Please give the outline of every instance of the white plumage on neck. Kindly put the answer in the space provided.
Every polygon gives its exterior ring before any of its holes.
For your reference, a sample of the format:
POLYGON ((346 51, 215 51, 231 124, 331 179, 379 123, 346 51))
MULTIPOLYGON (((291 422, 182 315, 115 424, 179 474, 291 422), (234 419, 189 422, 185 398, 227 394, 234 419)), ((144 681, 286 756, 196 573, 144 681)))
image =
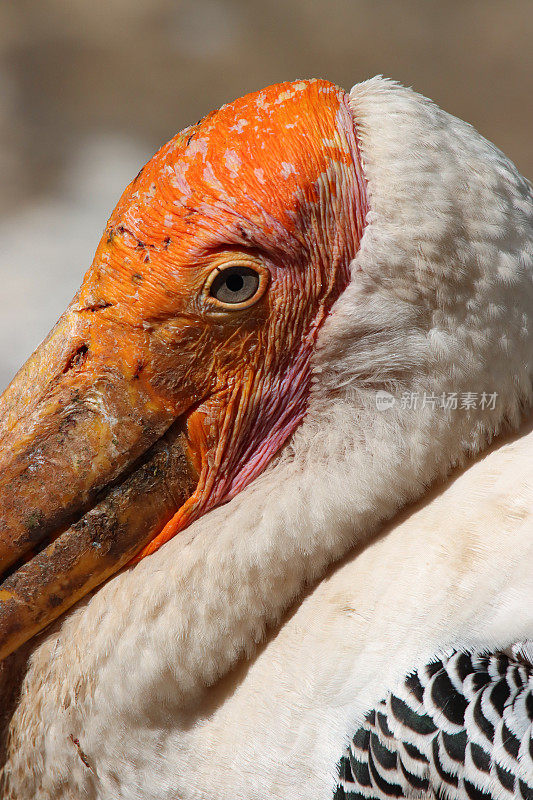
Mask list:
MULTIPOLYGON (((328 565, 365 541, 406 503, 424 493, 427 485, 484 448, 501 427, 514 426, 531 402, 533 204, 529 187, 506 158, 470 128, 408 90, 379 78, 353 88, 351 99, 372 209, 349 284, 321 331, 308 414, 288 446, 262 476, 227 505, 206 515, 156 554, 110 582, 62 622, 34 652, 12 728, 12 747, 7 769, 12 775, 12 797, 97 798, 288 797, 292 746, 299 777, 309 773, 309 797, 326 797, 335 763, 330 757, 364 706, 409 661, 448 644, 484 641, 502 646, 532 633, 532 619, 516 613, 532 589, 520 553, 529 547, 533 497, 530 484, 509 485, 510 453, 490 455, 418 513, 360 552, 315 590, 220 703, 224 688, 204 690, 230 671, 243 654, 249 655, 296 598, 323 576, 328 565), (399 403, 402 392, 435 394, 498 392, 495 411, 447 412, 427 405, 414 411, 399 403), (483 504, 495 485, 495 502, 508 514, 491 527, 483 504), (393 393, 398 402, 385 413, 376 409, 375 392, 381 388, 393 393), (512 522, 516 551, 501 546, 512 522), (496 614, 490 602, 497 585, 500 608, 496 614), (456 508, 463 512, 463 525, 453 518, 456 508), (270 697, 276 698, 274 714, 267 712, 270 697), (300 766, 313 755, 315 767, 300 766), (504 576, 514 589, 505 594, 504 576), (390 614, 396 597, 399 616, 390 614), (214 775, 221 762, 228 772, 214 775)), ((528 465, 527 439, 509 451, 528 465)))

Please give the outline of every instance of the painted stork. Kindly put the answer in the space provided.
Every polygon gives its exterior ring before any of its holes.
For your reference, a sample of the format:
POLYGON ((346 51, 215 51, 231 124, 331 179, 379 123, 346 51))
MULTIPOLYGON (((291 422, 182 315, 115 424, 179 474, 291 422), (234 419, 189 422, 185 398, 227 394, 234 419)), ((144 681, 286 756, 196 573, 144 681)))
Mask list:
POLYGON ((407 797, 455 800, 531 800, 533 794, 533 199, 531 187, 505 156, 470 127, 399 84, 377 77, 346 92, 321 79, 275 85, 222 107, 166 143, 125 190, 108 224, 82 287, 49 336, 19 372, 0 400, 0 636, 4 800, 353 800, 407 797))

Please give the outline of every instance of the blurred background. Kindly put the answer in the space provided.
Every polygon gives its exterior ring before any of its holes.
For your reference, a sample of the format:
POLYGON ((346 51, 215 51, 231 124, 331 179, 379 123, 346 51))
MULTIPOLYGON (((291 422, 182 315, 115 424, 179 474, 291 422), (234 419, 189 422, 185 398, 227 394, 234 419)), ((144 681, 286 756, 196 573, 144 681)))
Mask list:
POLYGON ((81 283, 108 216, 125 185, 151 155, 177 131, 227 101, 271 83, 303 77, 324 77, 345 87, 379 73, 393 77, 435 99, 443 108, 469 121, 507 153, 526 176, 533 177, 532 122, 533 0, 104 0, 2 0, 0 14, 0 392, 50 328, 81 283))

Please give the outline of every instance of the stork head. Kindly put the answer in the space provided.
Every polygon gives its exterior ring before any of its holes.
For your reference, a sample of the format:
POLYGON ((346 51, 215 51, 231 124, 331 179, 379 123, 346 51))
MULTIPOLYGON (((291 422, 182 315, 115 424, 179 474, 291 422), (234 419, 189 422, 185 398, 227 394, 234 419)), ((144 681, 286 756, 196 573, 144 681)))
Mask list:
POLYGON ((13 573, 0 592, 0 630, 3 655, 130 560, 148 554, 198 516, 230 498, 252 480, 276 454, 304 416, 310 386, 310 363, 319 329, 349 279, 349 266, 359 246, 367 206, 355 130, 346 94, 328 82, 316 80, 281 84, 224 106, 176 136, 159 151, 128 186, 112 214, 81 289, 50 335, 25 365, 0 400, 0 564, 13 573))
POLYGON ((331 497, 347 492, 354 498, 342 530, 350 532, 356 512, 364 520, 390 514, 469 452, 479 451, 506 422, 516 423, 531 399, 533 306, 533 204, 530 188, 504 156, 469 127, 408 90, 380 79, 353 88, 351 95, 324 81, 296 81, 251 94, 214 112, 164 146, 129 185, 112 214, 82 287, 47 339, 25 365, 0 400, 0 565, 7 577, 0 588, 0 657, 6 655, 118 570, 147 555, 212 508, 231 499, 277 459, 301 457, 301 466, 317 460, 333 473, 341 461, 344 469, 331 497), (440 398, 497 393, 497 405, 442 407, 440 398), (376 403, 376 393, 386 391, 392 400, 388 416, 376 403), (337 438, 330 432, 342 415, 337 438))

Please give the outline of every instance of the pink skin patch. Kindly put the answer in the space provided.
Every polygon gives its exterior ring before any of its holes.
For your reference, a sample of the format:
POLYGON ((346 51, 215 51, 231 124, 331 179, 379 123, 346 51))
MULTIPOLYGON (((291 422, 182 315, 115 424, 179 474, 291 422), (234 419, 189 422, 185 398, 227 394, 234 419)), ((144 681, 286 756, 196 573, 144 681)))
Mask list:
POLYGON ((100 314, 117 325, 146 330, 146 356, 140 378, 179 415, 196 403, 186 420, 191 458, 200 473, 196 490, 155 539, 137 557, 147 555, 208 510, 230 499, 250 483, 287 441, 305 415, 311 384, 311 359, 321 325, 350 279, 350 264, 359 247, 367 211, 366 189, 353 119, 345 92, 325 81, 317 80, 280 84, 230 103, 174 138, 159 151, 127 189, 114 212, 80 294, 80 303, 110 303, 100 314), (206 281, 237 258, 268 276, 268 286, 259 300, 246 308, 216 312, 205 292, 206 281))
MULTIPOLYGON (((337 124, 343 133, 354 168, 353 183, 348 182, 337 184, 333 176, 326 176, 326 191, 331 191, 331 184, 335 184, 335 191, 346 192, 344 210, 350 216, 346 226, 348 234, 338 229, 333 237, 330 257, 335 275, 335 283, 325 303, 321 305, 298 349, 292 362, 276 384, 263 393, 263 420, 258 419, 240 465, 227 485, 223 480, 215 493, 219 503, 232 498, 255 478, 264 468, 296 429, 305 414, 310 389, 311 377, 310 361, 315 347, 318 332, 335 299, 346 287, 350 279, 349 265, 357 250, 361 238, 367 211, 366 184, 363 177, 353 118, 349 109, 347 95, 342 96, 337 115, 337 124), (351 248, 349 239, 353 236, 351 248)), ((285 162, 282 166, 282 175, 286 178, 292 173, 285 162)), ((319 197, 318 204, 326 200, 319 197)))

